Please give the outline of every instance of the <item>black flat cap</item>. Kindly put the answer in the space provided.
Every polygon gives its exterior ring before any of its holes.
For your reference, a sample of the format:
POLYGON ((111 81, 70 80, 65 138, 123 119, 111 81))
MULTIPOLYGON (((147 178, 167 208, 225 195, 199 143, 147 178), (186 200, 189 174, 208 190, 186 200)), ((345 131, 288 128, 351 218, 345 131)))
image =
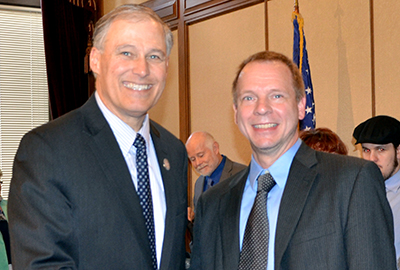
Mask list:
POLYGON ((397 147, 400 143, 400 122, 396 119, 389 116, 381 115, 369 119, 364 122, 360 124, 354 129, 353 136, 356 140, 356 144, 361 143, 384 144, 393 143, 397 147))

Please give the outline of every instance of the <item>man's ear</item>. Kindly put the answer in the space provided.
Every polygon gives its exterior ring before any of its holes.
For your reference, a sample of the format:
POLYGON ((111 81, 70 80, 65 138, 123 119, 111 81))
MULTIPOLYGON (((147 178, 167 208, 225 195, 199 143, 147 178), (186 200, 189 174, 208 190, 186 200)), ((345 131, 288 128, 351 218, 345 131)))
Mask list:
POLYGON ((90 55, 90 67, 94 74, 98 74, 98 72, 100 69, 100 57, 101 53, 100 50, 93 46, 90 55))
POLYGON ((303 120, 305 116, 306 98, 306 96, 305 96, 303 97, 302 97, 298 103, 298 107, 299 115, 298 119, 301 120, 303 120))
POLYGON ((215 141, 213 144, 213 152, 216 154, 220 153, 219 152, 219 146, 218 142, 215 141))
POLYGON ((399 161, 400 159, 400 144, 396 149, 396 156, 399 161))
POLYGON ((234 116, 234 122, 237 126, 238 123, 237 122, 237 105, 233 104, 234 116))

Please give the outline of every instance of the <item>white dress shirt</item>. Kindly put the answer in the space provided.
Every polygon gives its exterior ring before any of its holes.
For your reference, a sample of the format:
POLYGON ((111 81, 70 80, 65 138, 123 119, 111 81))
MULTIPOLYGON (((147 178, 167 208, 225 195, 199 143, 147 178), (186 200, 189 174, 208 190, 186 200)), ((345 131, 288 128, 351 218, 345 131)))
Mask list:
MULTIPOLYGON (((160 169, 155 150, 150 134, 150 123, 148 114, 147 113, 141 128, 138 133, 140 133, 146 141, 146 148, 148 159, 150 183, 153 205, 154 220, 156 244, 157 262, 159 269, 161 258, 165 227, 166 203, 164 188, 160 169)), ((118 143, 126 162, 131 175, 132 180, 135 187, 137 190, 136 148, 133 145, 137 133, 128 125, 119 118, 108 109, 101 100, 97 92, 95 92, 95 97, 98 105, 104 116, 111 128, 118 143)))

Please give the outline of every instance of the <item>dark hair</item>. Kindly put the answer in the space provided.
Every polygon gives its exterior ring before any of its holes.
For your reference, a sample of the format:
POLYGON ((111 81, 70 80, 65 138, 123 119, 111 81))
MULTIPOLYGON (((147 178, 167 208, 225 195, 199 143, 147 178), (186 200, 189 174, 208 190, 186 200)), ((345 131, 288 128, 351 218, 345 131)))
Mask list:
POLYGON ((328 128, 318 128, 313 130, 303 131, 300 132, 300 139, 302 139, 304 143, 313 149, 319 151, 344 155, 347 155, 348 151, 346 146, 343 142, 338 135, 328 128))
POLYGON ((304 83, 300 72, 297 66, 294 62, 284 55, 276 52, 270 51, 262 51, 252 55, 245 60, 240 65, 233 83, 232 92, 234 105, 237 106, 237 86, 240 75, 244 67, 248 64, 255 61, 260 62, 280 62, 286 65, 289 69, 292 75, 292 83, 294 90, 296 94, 296 99, 298 102, 304 97, 305 93, 304 83))

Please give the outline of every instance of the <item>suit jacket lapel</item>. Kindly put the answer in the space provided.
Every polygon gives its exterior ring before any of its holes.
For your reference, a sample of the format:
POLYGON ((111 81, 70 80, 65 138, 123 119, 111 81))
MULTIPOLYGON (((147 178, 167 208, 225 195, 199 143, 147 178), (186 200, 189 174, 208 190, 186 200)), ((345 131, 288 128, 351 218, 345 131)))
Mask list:
POLYGON ((235 179, 231 182, 229 190, 221 196, 219 214, 220 219, 219 223, 222 224, 220 231, 222 237, 223 261, 224 269, 236 269, 238 265, 240 253, 239 242, 239 232, 240 210, 244 187, 249 173, 249 168, 235 177, 235 179))
POLYGON ((168 166, 173 166, 172 162, 175 157, 170 155, 171 151, 168 151, 169 143, 162 138, 160 133, 155 126, 151 124, 150 132, 157 156, 158 161, 164 186, 165 196, 167 208, 165 226, 164 241, 163 245, 161 262, 160 269, 168 269, 170 263, 171 255, 174 251, 175 241, 180 239, 181 235, 176 235, 177 230, 175 229, 176 223, 176 217, 179 213, 173 210, 180 209, 178 206, 181 202, 179 201, 180 197, 176 195, 176 180, 181 176, 176 176, 177 168, 171 168, 168 166))
POLYGON ((295 229, 302 212, 311 187, 317 175, 317 172, 310 168, 317 163, 315 155, 315 151, 311 149, 303 143, 302 144, 294 158, 293 162, 291 166, 288 178, 281 201, 277 225, 275 245, 275 269, 279 269, 282 257, 287 247, 295 229))
MULTIPOLYGON (((147 231, 145 226, 145 222, 139 200, 127 166, 118 144, 112 131, 97 105, 93 96, 82 108, 84 117, 84 123, 83 132, 87 134, 87 143, 103 172, 104 178, 100 179, 93 179, 96 181, 103 181, 102 185, 107 185, 110 192, 110 196, 119 202, 117 204, 121 205, 126 214, 126 219, 130 221, 134 232, 142 232, 133 234, 137 237, 131 241, 137 241, 139 246, 148 246, 148 242, 147 231)), ((148 256, 150 261, 151 256, 150 247, 148 250, 143 248, 134 252, 144 252, 143 256, 148 256)))
POLYGON ((231 172, 233 168, 233 164, 231 160, 226 157, 225 163, 220 179, 223 179, 224 180, 231 176, 231 172))

